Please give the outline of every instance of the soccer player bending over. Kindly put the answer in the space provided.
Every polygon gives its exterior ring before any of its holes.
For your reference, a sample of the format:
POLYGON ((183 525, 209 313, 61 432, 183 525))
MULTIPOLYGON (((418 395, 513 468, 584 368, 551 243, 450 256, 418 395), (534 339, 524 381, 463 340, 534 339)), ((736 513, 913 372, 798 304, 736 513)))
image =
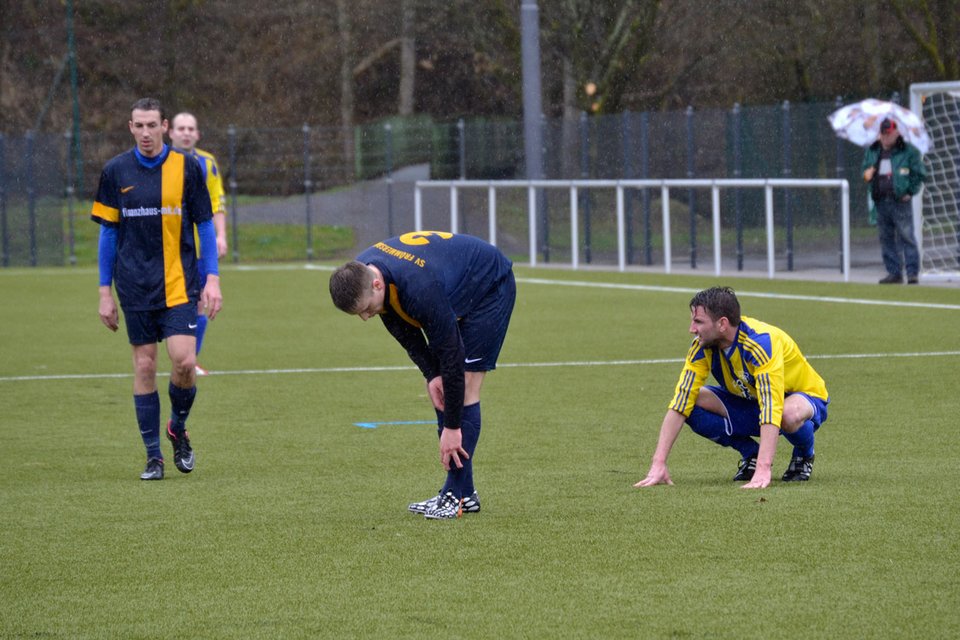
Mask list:
POLYGON ((184 474, 193 471, 195 458, 186 429, 186 421, 195 398, 196 331, 199 302, 212 321, 223 305, 218 272, 216 237, 212 220, 211 201, 198 163, 162 142, 169 125, 157 100, 146 98, 134 102, 128 127, 136 142, 134 148, 111 159, 103 169, 91 216, 100 226, 99 253, 99 317, 112 332, 119 329, 118 307, 110 287, 115 286, 132 349, 135 376, 133 384, 135 412, 148 459, 141 480, 161 480, 164 476, 164 463, 160 445, 160 401, 156 379, 158 342, 165 340, 172 368, 168 390, 172 414, 165 433, 173 446, 175 466, 184 474), (197 227, 208 274, 206 284, 201 291, 193 226, 197 227))
POLYGON ((333 273, 329 283, 331 297, 338 309, 366 320, 378 315, 388 330, 405 349, 425 378, 427 391, 437 414, 440 462, 448 474, 437 496, 410 504, 408 509, 429 519, 446 519, 481 510, 474 483, 473 459, 481 429, 480 390, 486 372, 494 369, 505 337, 517 293, 511 262, 494 246, 470 236, 437 231, 422 231, 408 233, 376 243, 333 273))
POLYGON ((660 484, 673 484, 666 463, 669 453, 685 422, 698 434, 723 446, 735 448, 742 455, 734 481, 747 481, 743 488, 766 488, 771 482, 771 468, 780 433, 794 446, 791 462, 782 477, 782 481, 806 481, 810 479, 814 460, 814 434, 826 420, 829 397, 823 380, 806 360, 794 340, 778 327, 741 315, 739 301, 730 287, 714 287, 699 292, 690 300, 691 322, 689 330, 694 336, 672 401, 663 420, 657 445, 647 476, 633 486, 644 487, 660 484), (716 386, 703 386, 710 372, 720 384, 716 386))

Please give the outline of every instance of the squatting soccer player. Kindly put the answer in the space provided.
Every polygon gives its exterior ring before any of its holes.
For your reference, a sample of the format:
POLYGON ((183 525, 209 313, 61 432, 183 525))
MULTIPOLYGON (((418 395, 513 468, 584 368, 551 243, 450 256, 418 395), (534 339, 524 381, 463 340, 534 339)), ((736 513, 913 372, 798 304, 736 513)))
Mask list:
MULTIPOLYGON (((181 112, 174 116, 170 123, 169 135, 174 147, 195 158, 200 165, 210 197, 216 235, 217 257, 223 259, 227 251, 225 194, 219 169, 214 155, 195 146, 200 138, 200 132, 195 115, 187 112, 181 112)), ((198 317, 196 335, 196 354, 200 355, 208 322, 207 316, 201 313, 198 317)), ((198 267, 201 289, 206 283, 207 272, 201 246, 199 253, 198 267)), ((197 363, 196 369, 197 375, 207 375, 207 371, 197 363)))
POLYGON ((462 512, 479 512, 480 502, 474 485, 473 459, 481 429, 480 389, 486 372, 495 369, 517 295, 511 262, 494 246, 472 236, 435 231, 419 231, 380 241, 331 274, 329 289, 336 307, 365 321, 379 315, 386 328, 403 347, 424 376, 428 393, 437 414, 440 460, 447 473, 445 482, 436 497, 410 504, 408 509, 429 519, 459 518, 462 512))
POLYGON ((164 463, 160 445, 160 402, 156 379, 158 342, 165 340, 172 367, 169 388, 172 415, 166 426, 166 435, 173 445, 175 466, 184 474, 193 471, 195 458, 186 429, 186 421, 195 398, 195 337, 199 302, 212 320, 222 307, 216 246, 210 199, 198 162, 164 144, 163 136, 168 127, 160 102, 146 97, 133 104, 128 128, 137 143, 134 148, 111 159, 103 168, 91 218, 101 225, 99 244, 99 313, 101 321, 113 332, 119 329, 118 309, 111 287, 115 285, 133 354, 135 412, 148 459, 141 480, 161 480, 164 475, 164 463), (196 224, 208 270, 207 285, 201 291, 193 229, 196 224))
POLYGON ((780 433, 794 446, 791 462, 782 477, 782 481, 806 481, 810 479, 814 460, 814 434, 827 419, 828 393, 823 380, 806 360, 794 340, 779 328, 742 315, 734 290, 727 287, 714 287, 697 293, 690 302, 692 342, 672 400, 662 423, 658 442, 648 474, 634 487, 645 487, 664 483, 673 485, 666 463, 669 453, 685 422, 698 434, 723 446, 735 448, 742 456, 734 481, 748 481, 742 488, 766 488, 771 482, 771 468, 780 433), (720 386, 703 386, 709 373, 719 382, 720 386))

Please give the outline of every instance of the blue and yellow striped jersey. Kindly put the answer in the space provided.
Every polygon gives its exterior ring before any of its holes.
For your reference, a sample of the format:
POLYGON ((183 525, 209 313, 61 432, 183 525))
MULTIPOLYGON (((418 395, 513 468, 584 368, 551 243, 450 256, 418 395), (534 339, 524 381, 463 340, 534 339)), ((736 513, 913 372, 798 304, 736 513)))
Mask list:
POLYGON ((103 169, 91 215, 92 221, 117 228, 117 255, 114 267, 114 282, 121 307, 126 311, 140 311, 160 309, 198 300, 200 294, 194 226, 212 218, 211 201, 199 164, 165 145, 163 152, 155 158, 145 158, 134 148, 111 159, 103 169))
POLYGON ((737 335, 732 345, 726 350, 719 347, 702 348, 698 338, 694 339, 689 350, 669 408, 688 416, 694 407, 698 395, 709 373, 728 391, 741 397, 757 401, 760 407, 760 423, 780 426, 785 393, 802 392, 825 401, 829 399, 824 381, 807 361, 793 339, 777 327, 742 315, 737 335))
MULTIPOLYGON (((212 213, 226 215, 225 198, 225 193, 217 163, 214 155, 201 149, 195 148, 190 152, 184 152, 196 159, 201 168, 210 197, 212 213)), ((199 234, 194 228, 194 238, 198 256, 202 255, 199 234)))
POLYGON ((214 214, 226 214, 225 199, 225 192, 217 162, 214 155, 206 151, 194 147, 192 154, 199 162, 205 178, 206 185, 210 195, 211 203, 211 207, 214 214))

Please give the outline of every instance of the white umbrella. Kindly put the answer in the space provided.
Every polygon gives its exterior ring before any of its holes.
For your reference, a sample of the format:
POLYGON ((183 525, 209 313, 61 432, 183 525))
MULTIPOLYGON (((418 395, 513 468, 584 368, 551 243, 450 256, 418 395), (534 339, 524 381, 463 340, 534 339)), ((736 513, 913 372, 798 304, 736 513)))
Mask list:
POLYGON ((905 141, 915 146, 921 153, 926 154, 932 146, 930 139, 923 122, 918 115, 895 103, 873 99, 868 99, 841 108, 828 116, 828 120, 838 136, 862 147, 869 146, 878 139, 881 122, 886 118, 896 122, 898 131, 905 141))

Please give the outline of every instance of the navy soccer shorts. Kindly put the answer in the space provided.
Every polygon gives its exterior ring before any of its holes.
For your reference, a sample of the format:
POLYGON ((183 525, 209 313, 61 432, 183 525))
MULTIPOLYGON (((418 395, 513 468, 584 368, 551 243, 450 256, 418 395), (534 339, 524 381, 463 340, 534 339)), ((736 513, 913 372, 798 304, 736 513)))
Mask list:
MULTIPOLYGON (((760 436, 760 409, 757 401, 743 398, 731 393, 724 388, 719 386, 708 385, 704 387, 713 392, 724 406, 728 414, 727 427, 729 435, 760 436)), ((813 408, 813 415, 810 419, 813 423, 815 432, 827 420, 829 400, 825 401, 801 392, 787 393, 786 396, 798 395, 803 396, 813 408)))
POLYGON ((512 271, 499 284, 497 288, 491 291, 476 309, 460 320, 459 327, 465 350, 465 372, 485 372, 495 369, 497 360, 505 338, 516 297, 516 285, 512 271))
POLYGON ((124 317, 130 344, 139 345, 157 343, 170 336, 177 335, 195 336, 197 325, 197 302, 189 302, 177 306, 157 310, 124 312, 124 317))

